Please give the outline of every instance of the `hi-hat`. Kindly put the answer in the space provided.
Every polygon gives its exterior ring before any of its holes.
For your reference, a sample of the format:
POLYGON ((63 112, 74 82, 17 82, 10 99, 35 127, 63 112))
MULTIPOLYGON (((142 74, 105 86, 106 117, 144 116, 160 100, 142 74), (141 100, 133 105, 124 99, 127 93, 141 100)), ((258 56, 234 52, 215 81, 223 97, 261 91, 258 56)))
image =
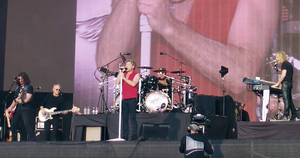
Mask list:
POLYGON ((185 73, 185 71, 172 71, 169 73, 185 73))
POLYGON ((146 66, 140 66, 142 67, 138 67, 136 68, 145 69, 154 69, 152 67, 146 66))

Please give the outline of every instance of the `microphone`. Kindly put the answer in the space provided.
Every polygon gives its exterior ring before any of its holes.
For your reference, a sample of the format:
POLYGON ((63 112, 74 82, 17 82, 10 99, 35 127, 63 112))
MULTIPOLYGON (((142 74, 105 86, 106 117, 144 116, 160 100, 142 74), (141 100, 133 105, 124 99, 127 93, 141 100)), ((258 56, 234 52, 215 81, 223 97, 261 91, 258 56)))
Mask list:
POLYGON ((119 69, 123 72, 126 72, 127 70, 127 68, 126 67, 122 67, 119 69))
POLYGON ((123 55, 131 55, 131 53, 127 52, 129 53, 120 53, 123 55))
POLYGON ((123 62, 127 61, 126 60, 125 56, 122 54, 126 54, 124 53, 120 53, 120 56, 123 62))
POLYGON ((166 52, 160 52, 160 55, 168 55, 168 53, 166 52))
POLYGON ((13 77, 15 82, 16 81, 20 78, 16 77, 13 77))
POLYGON ((42 88, 40 87, 42 86, 37 86, 39 87, 36 87, 36 91, 37 91, 42 88))
POLYGON ((274 61, 271 61, 265 64, 270 64, 278 61, 276 60, 272 60, 274 61))

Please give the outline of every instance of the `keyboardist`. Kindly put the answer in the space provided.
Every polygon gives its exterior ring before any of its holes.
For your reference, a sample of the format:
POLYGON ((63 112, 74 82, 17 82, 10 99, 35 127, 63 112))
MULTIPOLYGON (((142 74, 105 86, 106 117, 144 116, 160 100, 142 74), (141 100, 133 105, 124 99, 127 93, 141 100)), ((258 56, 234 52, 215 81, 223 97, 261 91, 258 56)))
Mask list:
POLYGON ((289 117, 289 110, 291 110, 291 112, 292 116, 291 116, 290 120, 294 120, 299 121, 297 113, 295 107, 293 103, 292 97, 293 79, 293 68, 292 64, 288 62, 286 55, 287 54, 283 51, 280 51, 276 52, 276 60, 279 65, 280 67, 281 65, 281 74, 279 79, 277 83, 271 86, 271 87, 275 88, 280 86, 281 84, 282 86, 282 94, 284 105, 284 114, 282 118, 282 120, 289 120, 288 115, 289 117))

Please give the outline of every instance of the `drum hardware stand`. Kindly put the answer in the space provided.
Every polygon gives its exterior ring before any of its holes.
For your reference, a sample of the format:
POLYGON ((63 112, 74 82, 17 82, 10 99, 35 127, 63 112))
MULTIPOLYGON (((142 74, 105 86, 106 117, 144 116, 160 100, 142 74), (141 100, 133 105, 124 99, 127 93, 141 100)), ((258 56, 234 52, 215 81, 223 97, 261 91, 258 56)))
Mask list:
POLYGON ((227 68, 223 66, 221 66, 221 70, 219 72, 221 75, 222 80, 222 84, 223 90, 222 89, 223 99, 223 116, 225 116, 225 91, 226 93, 224 86, 224 77, 228 72, 228 68, 227 68))
MULTIPOLYGON (((187 65, 185 63, 171 56, 167 53, 162 52, 159 54, 164 55, 166 55, 171 58, 179 62, 180 66, 179 78, 180 77, 181 79, 182 73, 182 64, 187 65)), ((182 99, 180 99, 181 97, 181 95, 182 94, 178 93, 179 94, 179 98, 181 101, 182 99)), ((181 92, 181 86, 179 87, 178 91, 181 92)), ((180 86, 182 84, 182 82, 180 79, 180 86)), ((182 101, 181 102, 182 105, 182 101)))
MULTIPOLYGON (((102 84, 103 82, 104 84, 106 78, 106 82, 106 83, 110 82, 108 80, 108 76, 114 76, 116 77, 118 73, 110 72, 109 69, 109 65, 113 62, 119 59, 120 58, 122 58, 123 62, 125 62, 124 59, 126 60, 122 53, 120 53, 120 56, 101 67, 97 68, 99 71, 104 72, 105 76, 105 80, 103 77, 102 80, 102 84)), ((103 93, 103 96, 101 96, 103 100, 102 103, 101 113, 104 113, 105 112, 104 108, 106 108, 106 110, 108 110, 107 106, 108 96, 108 83, 106 86, 106 97, 104 100, 104 94, 103 88, 102 90, 103 92, 100 93, 103 93)), ((95 73, 94 74, 95 77, 100 83, 99 79, 96 78, 95 73)))
POLYGON ((171 98, 172 96, 171 100, 171 104, 170 109, 167 109, 171 111, 172 109, 173 111, 174 101, 174 92, 175 90, 174 85, 176 78, 166 75, 163 76, 169 78, 170 78, 172 82, 171 89, 171 98))
POLYGON ((123 92, 122 85, 122 76, 120 79, 120 97, 119 112, 119 122, 118 122, 119 124, 118 129, 119 127, 118 132, 118 138, 112 139, 106 140, 110 142, 111 141, 125 141, 125 139, 121 138, 121 132, 122 116, 122 90, 123 92))
POLYGON ((141 88, 142 84, 141 86, 142 82, 142 78, 139 79, 138 93, 139 95, 138 108, 136 111, 139 112, 141 112, 141 105, 142 107, 141 102, 141 88))
POLYGON ((278 106, 278 110, 274 117, 272 117, 276 120, 280 120, 281 119, 283 115, 280 105, 280 94, 277 95, 278 99, 277 97, 278 101, 278 104, 277 102, 278 106))
MULTIPOLYGON (((113 98, 116 100, 117 95, 115 95, 119 93, 116 83, 116 78, 112 79, 114 80, 113 93, 113 98)), ((112 110, 115 114, 117 110, 117 108, 115 104, 115 100, 114 103, 112 110)))

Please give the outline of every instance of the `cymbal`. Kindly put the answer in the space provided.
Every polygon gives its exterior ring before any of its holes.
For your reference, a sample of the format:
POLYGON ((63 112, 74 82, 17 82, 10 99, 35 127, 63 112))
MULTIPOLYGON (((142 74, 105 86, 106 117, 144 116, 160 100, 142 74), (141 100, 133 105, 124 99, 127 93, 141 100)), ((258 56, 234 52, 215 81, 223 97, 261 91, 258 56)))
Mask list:
POLYGON ((185 73, 185 71, 172 71, 169 73, 181 73, 179 72, 184 73, 185 73))
POLYGON ((145 69, 154 69, 152 67, 146 66, 140 66, 142 67, 138 67, 136 68, 145 69))

